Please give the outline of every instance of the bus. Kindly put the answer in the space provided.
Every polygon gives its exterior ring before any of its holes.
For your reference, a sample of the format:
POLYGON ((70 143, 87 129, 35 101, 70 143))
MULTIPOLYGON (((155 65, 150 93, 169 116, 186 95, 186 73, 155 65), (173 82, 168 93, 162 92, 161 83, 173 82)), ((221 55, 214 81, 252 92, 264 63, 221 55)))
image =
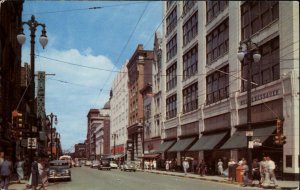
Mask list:
POLYGON ((72 160, 71 156, 67 155, 63 155, 61 156, 60 156, 59 160, 67 160, 69 164, 70 169, 72 166, 72 160))

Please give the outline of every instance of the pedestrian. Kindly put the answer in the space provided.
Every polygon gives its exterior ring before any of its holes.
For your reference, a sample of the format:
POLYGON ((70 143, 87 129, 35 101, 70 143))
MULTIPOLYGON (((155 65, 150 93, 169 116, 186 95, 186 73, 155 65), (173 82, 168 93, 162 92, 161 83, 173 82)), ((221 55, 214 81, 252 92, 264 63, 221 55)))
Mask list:
POLYGON ((148 159, 147 161, 146 159, 144 165, 145 163, 145 169, 148 169, 149 165, 148 159))
POLYGON ((242 158, 238 161, 238 165, 243 165, 243 163, 245 160, 246 159, 242 158))
POLYGON ((153 161, 151 159, 149 162, 149 167, 151 171, 153 168, 153 161))
POLYGON ((18 183, 21 183, 21 180, 25 179, 24 178, 24 161, 21 159, 17 159, 17 161, 15 165, 16 172, 18 176, 18 183))
POLYGON ((8 189, 10 178, 12 171, 12 164, 9 157, 8 156, 4 156, 4 159, 1 165, 0 176, 1 174, 1 189, 5 190, 9 190, 8 189))
POLYGON ((152 165, 153 163, 153 168, 155 171, 157 167, 157 163, 155 159, 154 158, 152 165))
POLYGON ((198 168, 199 172, 197 172, 201 175, 199 176, 204 176, 206 173, 206 164, 204 160, 202 159, 199 165, 199 170, 198 168))
POLYGON ((266 156, 264 156, 262 162, 261 160, 259 168, 260 174, 260 186, 265 187, 263 186, 268 186, 269 184, 269 175, 267 165, 267 160, 266 156))
POLYGON ((260 183, 260 174, 259 170, 260 172, 259 167, 259 163, 257 159, 253 159, 252 166, 252 171, 253 181, 256 180, 258 180, 260 183))
POLYGON ((169 171, 170 167, 170 165, 169 160, 166 160, 165 165, 166 171, 169 171))
POLYGON ((219 175, 223 175, 223 163, 221 159, 219 159, 217 165, 218 169, 218 173, 219 175))
POLYGON ((272 182, 275 187, 279 186, 277 184, 277 182, 275 174, 275 170, 276 166, 274 161, 268 156, 267 157, 267 167, 269 175, 270 181, 271 182, 272 182))
POLYGON ((192 172, 195 173, 197 172, 197 168, 198 162, 196 159, 193 159, 192 162, 192 172))
POLYGON ((38 158, 34 158, 31 166, 31 184, 32 190, 36 190, 36 189, 38 185, 39 173, 38 166, 38 162, 35 160, 38 158))
POLYGON ((189 163, 187 159, 185 158, 182 164, 184 171, 185 175, 187 175, 187 171, 189 167, 189 163))
POLYGON ((242 165, 243 171, 243 185, 241 186, 246 187, 247 186, 249 182, 249 177, 248 179, 249 173, 249 168, 247 164, 247 162, 248 161, 244 160, 242 165))
POLYGON ((45 166, 45 161, 43 159, 39 159, 38 164, 39 180, 40 178, 41 184, 41 188, 40 186, 39 190, 41 189, 46 190, 47 176, 47 174, 45 166))
POLYGON ((235 178, 233 174, 234 174, 234 165, 237 163, 234 161, 235 160, 231 158, 228 163, 228 180, 233 181, 235 178))

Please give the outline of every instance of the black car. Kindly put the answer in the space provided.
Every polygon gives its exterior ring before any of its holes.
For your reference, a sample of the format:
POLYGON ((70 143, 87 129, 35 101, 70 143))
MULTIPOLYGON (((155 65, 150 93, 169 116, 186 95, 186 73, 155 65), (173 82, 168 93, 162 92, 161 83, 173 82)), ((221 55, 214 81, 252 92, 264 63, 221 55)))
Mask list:
POLYGON ((98 167, 99 170, 110 170, 111 169, 110 164, 110 159, 102 159, 101 158, 100 163, 98 167))
POLYGON ((49 165, 48 178, 49 181, 53 180, 57 180, 61 179, 62 180, 66 180, 71 181, 71 171, 69 166, 69 162, 66 160, 52 160, 54 161, 50 161, 49 165))

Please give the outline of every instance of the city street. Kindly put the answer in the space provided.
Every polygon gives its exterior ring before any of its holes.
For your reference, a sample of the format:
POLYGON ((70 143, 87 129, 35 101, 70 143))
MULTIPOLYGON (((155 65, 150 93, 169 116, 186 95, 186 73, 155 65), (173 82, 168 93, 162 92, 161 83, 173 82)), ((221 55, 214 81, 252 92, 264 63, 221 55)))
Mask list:
POLYGON ((240 189, 240 187, 236 185, 224 184, 193 179, 180 177, 170 176, 155 174, 144 172, 136 171, 138 172, 126 172, 118 170, 105 171, 94 169, 87 167, 83 167, 79 168, 72 168, 72 182, 63 182, 49 183, 48 190, 80 190, 85 189, 94 190, 102 190, 100 189, 111 190, 119 189, 126 190, 182 190, 193 190, 206 189, 225 190, 229 190, 240 189))

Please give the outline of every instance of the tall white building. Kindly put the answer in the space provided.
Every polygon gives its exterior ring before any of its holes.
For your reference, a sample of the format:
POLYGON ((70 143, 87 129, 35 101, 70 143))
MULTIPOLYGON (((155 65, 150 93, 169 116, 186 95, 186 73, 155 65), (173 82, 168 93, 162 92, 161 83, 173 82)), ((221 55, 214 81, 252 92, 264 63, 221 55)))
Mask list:
POLYGON ((299 20, 299 2, 293 1, 200 1, 164 1, 164 12, 162 54, 162 64, 166 77, 165 90, 162 91, 163 102, 163 142, 160 148, 164 158, 177 160, 178 165, 184 156, 193 157, 198 160, 204 159, 213 172, 217 161, 220 157, 226 164, 229 158, 239 159, 243 157, 247 158, 247 140, 245 132, 247 127, 247 95, 246 84, 248 65, 247 59, 242 63, 238 60, 237 55, 240 43, 249 39, 258 45, 261 58, 258 63, 252 63, 252 72, 251 79, 256 85, 252 86, 251 126, 253 131, 253 139, 262 143, 262 146, 252 148, 252 158, 261 159, 263 155, 269 155, 276 163, 277 167, 276 172, 279 177, 298 179, 299 175, 299 20), (277 135, 280 127, 276 127, 278 119, 283 122, 283 134, 286 138, 286 145, 275 145, 273 137, 277 135))
POLYGON ((110 112, 111 120, 111 126, 110 130, 111 136, 110 140, 111 152, 112 156, 114 154, 118 157, 122 157, 125 155, 126 151, 127 134, 128 118, 128 89, 127 85, 128 81, 128 76, 127 69, 126 65, 128 61, 126 61, 122 67, 120 71, 115 77, 113 81, 112 90, 111 88, 112 93, 111 104, 111 114, 110 112))

